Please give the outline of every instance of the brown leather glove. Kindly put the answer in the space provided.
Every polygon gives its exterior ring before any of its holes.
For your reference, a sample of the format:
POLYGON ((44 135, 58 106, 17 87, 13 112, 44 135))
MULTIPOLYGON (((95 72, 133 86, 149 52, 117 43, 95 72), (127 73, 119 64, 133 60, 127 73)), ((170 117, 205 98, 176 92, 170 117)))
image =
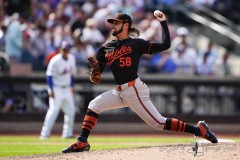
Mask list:
POLYGON ((99 84, 101 81, 101 70, 100 66, 96 60, 92 57, 89 57, 88 60, 91 68, 90 69, 90 73, 89 71, 90 76, 90 80, 92 83, 99 84))

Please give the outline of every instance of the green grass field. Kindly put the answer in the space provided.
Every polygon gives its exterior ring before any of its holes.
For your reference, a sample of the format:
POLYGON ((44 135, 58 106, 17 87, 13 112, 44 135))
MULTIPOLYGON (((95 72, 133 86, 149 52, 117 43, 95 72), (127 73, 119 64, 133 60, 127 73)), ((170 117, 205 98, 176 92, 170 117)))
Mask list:
MULTIPOLYGON (((57 136, 53 136, 47 140, 39 140, 39 136, 0 136, 0 157, 21 156, 40 154, 62 153, 61 152, 62 149, 67 147, 75 141, 75 139, 70 139, 64 140, 60 138, 62 137, 57 136)), ((106 149, 125 148, 139 147, 148 146, 157 146, 166 144, 179 143, 190 143, 194 141, 194 140, 187 137, 165 136, 133 136, 135 135, 129 136, 103 136, 97 135, 89 138, 89 141, 91 145, 91 150, 102 150, 106 149)), ((238 142, 240 142, 240 138, 230 138, 238 142)))

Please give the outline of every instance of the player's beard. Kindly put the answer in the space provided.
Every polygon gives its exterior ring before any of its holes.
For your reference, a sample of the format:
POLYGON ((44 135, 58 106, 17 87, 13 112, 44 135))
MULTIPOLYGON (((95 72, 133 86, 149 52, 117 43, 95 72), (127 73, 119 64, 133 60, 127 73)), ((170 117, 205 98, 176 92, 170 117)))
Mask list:
POLYGON ((123 31, 123 24, 122 26, 117 32, 116 28, 112 33, 113 36, 117 36, 119 34, 123 31))

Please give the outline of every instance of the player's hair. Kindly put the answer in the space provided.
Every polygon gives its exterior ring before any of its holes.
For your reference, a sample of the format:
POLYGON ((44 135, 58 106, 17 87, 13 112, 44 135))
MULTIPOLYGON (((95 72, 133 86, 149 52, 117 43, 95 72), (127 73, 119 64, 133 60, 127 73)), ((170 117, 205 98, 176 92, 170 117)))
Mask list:
POLYGON ((137 37, 135 38, 139 37, 140 33, 141 32, 137 29, 133 27, 132 26, 129 30, 129 33, 130 37, 137 37))

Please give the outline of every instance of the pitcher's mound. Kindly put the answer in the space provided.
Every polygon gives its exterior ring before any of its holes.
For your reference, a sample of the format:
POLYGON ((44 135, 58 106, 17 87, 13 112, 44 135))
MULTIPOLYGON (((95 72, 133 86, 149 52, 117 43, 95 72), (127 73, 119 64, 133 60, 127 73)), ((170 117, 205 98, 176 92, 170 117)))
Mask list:
POLYGON ((194 153, 192 149, 192 144, 182 144, 166 145, 151 147, 147 147, 128 149, 114 149, 110 150, 92 151, 80 153, 59 154, 43 155, 37 155, 29 157, 13 157, 16 159, 21 159, 42 160, 50 159, 63 160, 76 160, 74 159, 83 160, 180 160, 178 159, 185 160, 193 160, 191 159, 198 160, 224 160, 228 159, 235 160, 240 159, 240 143, 225 142, 221 142, 217 144, 205 143, 199 143, 198 152, 194 158, 194 153))

